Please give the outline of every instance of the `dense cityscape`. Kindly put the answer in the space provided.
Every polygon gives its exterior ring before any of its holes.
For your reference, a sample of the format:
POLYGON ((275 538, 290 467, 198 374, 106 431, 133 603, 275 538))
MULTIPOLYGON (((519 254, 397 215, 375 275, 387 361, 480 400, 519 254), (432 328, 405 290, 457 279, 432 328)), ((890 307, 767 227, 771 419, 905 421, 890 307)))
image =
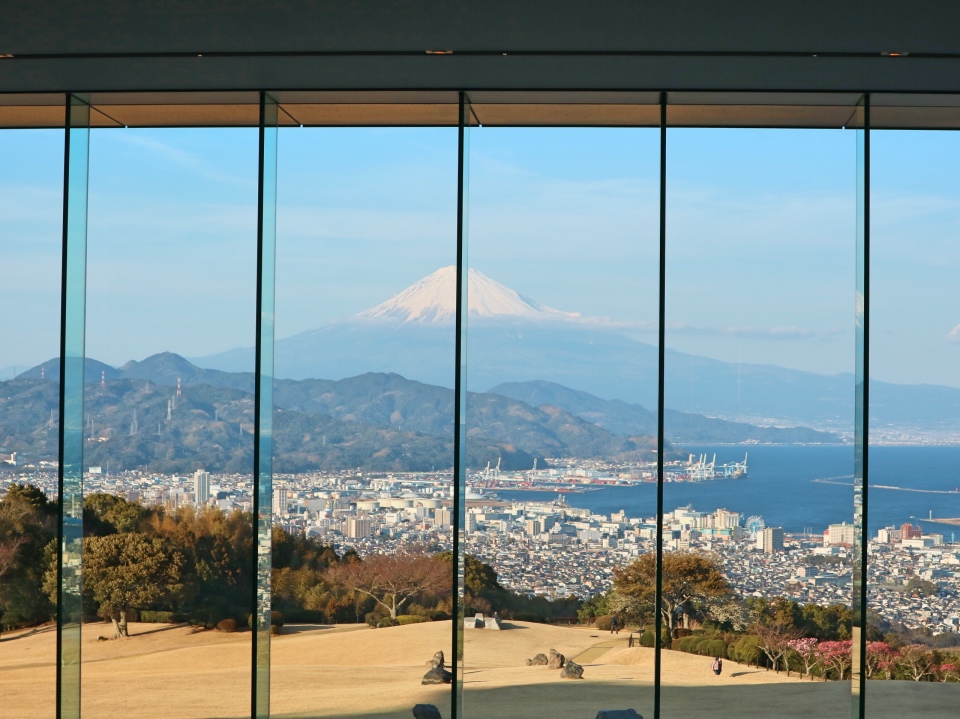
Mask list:
MULTIPOLYGON (((656 517, 627 515, 624 511, 601 515, 576 506, 576 499, 598 482, 625 487, 650 480, 655 467, 617 467, 601 462, 568 461, 550 469, 508 473, 490 467, 470 475, 464 520, 465 551, 496 569, 502 586, 520 594, 587 599, 610 589, 614 570, 655 549, 656 517), (522 501, 509 499, 515 488, 541 492, 543 499, 522 501)), ((273 499, 274 521, 291 533, 301 532, 341 551, 353 548, 362 556, 416 547, 439 551, 452 549, 452 473, 368 473, 356 471, 275 476, 273 499)), ((802 603, 850 605, 854 525, 832 524, 816 534, 791 534, 778 527, 765 527, 762 517, 744 517, 734 507, 706 511, 686 505, 664 513, 664 538, 666 550, 710 552, 718 558, 729 582, 742 597, 788 597, 802 603)), ((943 534, 926 534, 917 526, 906 524, 882 529, 869 540, 871 608, 884 621, 937 634, 960 631, 960 544, 945 541, 943 534)), ((85 494, 108 493, 133 501, 174 509, 187 505, 212 505, 226 511, 252 508, 249 475, 212 475, 200 469, 191 476, 166 476, 137 472, 109 474, 94 466, 85 476, 85 494)), ((48 469, 0 471, 0 496, 12 482, 31 482, 54 498, 57 473, 48 469)), ((725 472, 746 471, 746 461, 718 469, 701 457, 670 469, 670 480, 687 482, 709 470, 719 478, 725 472)))

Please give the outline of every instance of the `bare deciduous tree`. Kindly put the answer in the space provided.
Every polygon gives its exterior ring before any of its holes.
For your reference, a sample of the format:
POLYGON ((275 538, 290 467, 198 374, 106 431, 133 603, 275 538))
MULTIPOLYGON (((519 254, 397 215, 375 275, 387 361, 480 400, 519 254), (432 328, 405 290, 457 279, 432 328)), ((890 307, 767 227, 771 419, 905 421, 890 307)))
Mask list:
POLYGON ((425 554, 412 553, 382 555, 376 554, 368 556, 361 561, 333 564, 325 571, 325 578, 332 584, 370 597, 389 612, 391 618, 395 620, 399 612, 409 601, 421 595, 449 593, 452 585, 452 567, 449 562, 425 554))
MULTIPOLYGON (((781 661, 791 649, 791 642, 802 637, 802 631, 793 627, 757 620, 751 626, 751 632, 759 637, 758 647, 769 659, 775 672, 779 672, 781 661)), ((785 662, 787 673, 789 677, 789 664, 785 662)))

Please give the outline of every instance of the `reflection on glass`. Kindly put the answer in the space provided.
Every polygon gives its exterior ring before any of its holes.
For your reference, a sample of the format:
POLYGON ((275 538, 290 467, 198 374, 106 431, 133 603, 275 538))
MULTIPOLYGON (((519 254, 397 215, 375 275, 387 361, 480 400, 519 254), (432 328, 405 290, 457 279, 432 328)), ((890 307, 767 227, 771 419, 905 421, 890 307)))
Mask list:
POLYGON ((869 513, 863 536, 867 551, 867 579, 865 716, 892 716, 897 712, 939 719, 955 715, 960 692, 960 589, 955 565, 960 559, 960 497, 956 467, 960 457, 960 332, 955 278, 960 255, 956 239, 960 223, 957 187, 960 140, 956 134, 874 130, 870 134, 870 299, 869 488, 869 513))
POLYGON ((183 719, 250 716, 251 701, 251 657, 255 586, 253 503, 254 364, 252 352, 231 372, 218 371, 217 352, 254 344, 257 216, 257 130, 101 130, 91 132, 84 422, 82 708, 86 717, 125 717, 141 713, 146 705, 153 716, 183 719))
POLYGON ((802 705, 804 716, 843 717, 849 710, 852 533, 851 516, 853 388, 849 373, 853 359, 849 304, 853 272, 855 134, 812 131, 671 129, 668 135, 666 325, 665 447, 663 609, 669 637, 662 652, 662 717, 678 717, 712 708, 720 697, 731 705, 749 706, 759 715, 780 713, 785 692, 802 705))
POLYGON ((457 204, 457 129, 332 129, 281 128, 279 135, 274 413, 273 598, 275 637, 271 649, 271 714, 319 717, 408 715, 416 703, 434 704, 450 717, 452 686, 443 680, 453 661, 453 462, 457 204))
POLYGON ((254 466, 256 509, 253 514, 257 525, 256 548, 256 589, 255 612, 257 616, 254 640, 254 712, 256 717, 265 719, 270 713, 270 649, 272 558, 272 515, 273 405, 275 297, 275 272, 278 112, 278 105, 263 93, 261 99, 260 155, 257 303, 257 386, 255 390, 256 416, 254 466))
POLYGON ((866 624, 867 560, 865 533, 868 516, 869 483, 867 470, 868 466, 869 356, 869 226, 870 175, 869 170, 869 98, 864 98, 858 110, 861 128, 856 130, 857 154, 856 176, 857 180, 855 298, 855 371, 853 510, 853 568, 851 668, 852 712, 853 717, 862 717, 864 713, 863 683, 865 666, 866 640, 864 629, 866 624))
POLYGON ((454 492, 454 560, 456 564, 456 588, 453 645, 455 649, 453 674, 455 683, 453 698, 455 716, 463 716, 463 682, 464 602, 466 594, 466 545, 467 537, 465 525, 466 512, 467 478, 467 354, 466 327, 469 302, 469 264, 468 260, 469 214, 469 140, 472 112, 466 93, 461 93, 459 113, 458 155, 457 300, 455 332, 456 352, 455 400, 454 417, 455 425, 454 492))
MULTIPOLYGON (((4 716, 13 719, 38 719, 56 714, 57 527, 60 288, 62 259, 64 131, 58 130, 39 131, 6 131, 0 134, 0 165, 9 170, 0 182, 0 246, 4 250, 5 270, 0 289, 0 367, 0 502, 0 691, 4 716)), ((76 143, 85 148, 83 137, 76 143)))
POLYGON ((83 549, 83 504, 85 331, 88 174, 89 170, 89 105, 71 96, 68 100, 65 158, 64 273, 62 292, 61 366, 60 371, 60 464, 59 475, 60 535, 58 584, 59 660, 59 705, 56 710, 60 716, 80 717, 81 630, 83 610, 81 600, 83 549))
POLYGON ((468 364, 465 543, 466 561, 463 716, 592 715, 599 709, 631 707, 648 717, 653 709, 653 593, 655 582, 656 495, 659 134, 655 129, 547 129, 473 127, 470 139, 470 255, 467 328, 468 364))

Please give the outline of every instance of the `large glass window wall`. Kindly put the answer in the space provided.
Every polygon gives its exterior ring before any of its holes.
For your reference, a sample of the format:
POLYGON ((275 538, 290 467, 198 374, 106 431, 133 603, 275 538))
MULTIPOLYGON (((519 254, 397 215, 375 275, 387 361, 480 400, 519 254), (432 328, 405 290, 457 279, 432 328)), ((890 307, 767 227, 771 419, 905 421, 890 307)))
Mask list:
POLYGON ((0 182, 0 244, 4 258, 4 278, 0 286, 0 367, 0 489, 0 651, 0 676, 10 717, 27 719, 51 716, 55 711, 57 646, 55 582, 49 583, 50 573, 55 577, 59 439, 59 335, 64 132, 20 129, 0 133, 0 166, 19 169, 0 182))
POLYGON ((956 226, 951 157, 960 111, 948 97, 722 93, 430 93, 125 94, 3 98, 0 124, 0 137, 8 172, 0 231, 13 270, 3 284, 3 403, 0 407, 0 622, 0 687, 15 716, 120 716, 147 704, 168 716, 388 716, 427 702, 446 716, 591 716, 601 709, 632 707, 645 716, 715 715, 728 705, 740 716, 947 716, 957 699, 957 546, 950 532, 958 429, 951 286, 956 226), (25 570, 24 553, 45 532, 41 556, 25 570), (46 603, 44 613, 22 614, 26 595, 46 603))
POLYGON ((456 127, 375 128, 299 127, 279 130, 278 157, 274 451, 273 610, 282 625, 271 652, 272 713, 283 716, 377 716, 384 712, 404 713, 417 703, 434 704, 449 716, 451 693, 441 677, 451 664, 453 548, 454 350, 456 308, 457 164, 456 127), (433 684, 421 683, 436 652, 445 657, 433 684))
POLYGON ((665 435, 672 452, 664 481, 664 620, 670 635, 662 656, 663 717, 681 717, 712 704, 716 691, 735 685, 738 699, 770 714, 777 713, 785 693, 808 707, 808 716, 834 717, 848 710, 849 667, 831 668, 821 656, 834 645, 848 655, 851 630, 854 381, 854 329, 850 321, 856 245, 856 136, 852 131, 811 129, 672 128, 668 130, 667 187, 667 273, 666 280, 665 435))
POLYGON ((251 706, 251 620, 254 588, 253 463, 254 447, 253 356, 231 373, 219 372, 204 358, 224 348, 254 343, 257 230, 257 129, 97 128, 91 130, 87 230, 85 380, 83 391, 84 434, 81 677, 81 716, 104 717, 150 703, 161 717, 243 716, 251 706), (191 683, 199 691, 170 692, 168 688, 191 683), (118 683, 137 691, 117 690, 118 683))

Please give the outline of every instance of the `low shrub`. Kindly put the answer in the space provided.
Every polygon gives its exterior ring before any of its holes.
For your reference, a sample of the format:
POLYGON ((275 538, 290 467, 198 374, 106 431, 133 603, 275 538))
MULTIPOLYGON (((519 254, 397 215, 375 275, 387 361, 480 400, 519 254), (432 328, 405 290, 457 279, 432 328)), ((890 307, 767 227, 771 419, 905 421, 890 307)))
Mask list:
POLYGON ((595 618, 595 625, 598 630, 603 631, 609 631, 611 627, 612 615, 602 615, 595 618))
MULTIPOLYGON (((281 612, 275 610, 271 612, 271 617, 270 621, 271 627, 283 627, 286 619, 285 615, 281 612)), ((253 614, 249 614, 247 617, 247 624, 251 629, 255 629, 255 618, 253 614)))
POLYGON ((156 611, 142 610, 139 614, 140 621, 146 623, 174 623, 175 621, 173 612, 165 611, 156 611))
POLYGON ((236 620, 231 618, 226 618, 217 623, 216 628, 219 631, 227 633, 232 633, 237 631, 238 625, 236 620))
POLYGON ((713 639, 705 642, 701 644, 699 653, 711 657, 722 657, 726 656, 727 646, 725 642, 721 639, 713 639))
POLYGON ((428 617, 414 614, 397 615, 397 621, 399 625, 404 625, 420 623, 429 621, 428 617))
POLYGON ((655 632, 647 630, 643 632, 640 636, 639 640, 640 646, 645 647, 655 647, 655 632))
POLYGON ((380 628, 394 626, 398 626, 400 622, 386 614, 380 613, 375 611, 365 614, 365 620, 368 625, 374 628, 380 628))

